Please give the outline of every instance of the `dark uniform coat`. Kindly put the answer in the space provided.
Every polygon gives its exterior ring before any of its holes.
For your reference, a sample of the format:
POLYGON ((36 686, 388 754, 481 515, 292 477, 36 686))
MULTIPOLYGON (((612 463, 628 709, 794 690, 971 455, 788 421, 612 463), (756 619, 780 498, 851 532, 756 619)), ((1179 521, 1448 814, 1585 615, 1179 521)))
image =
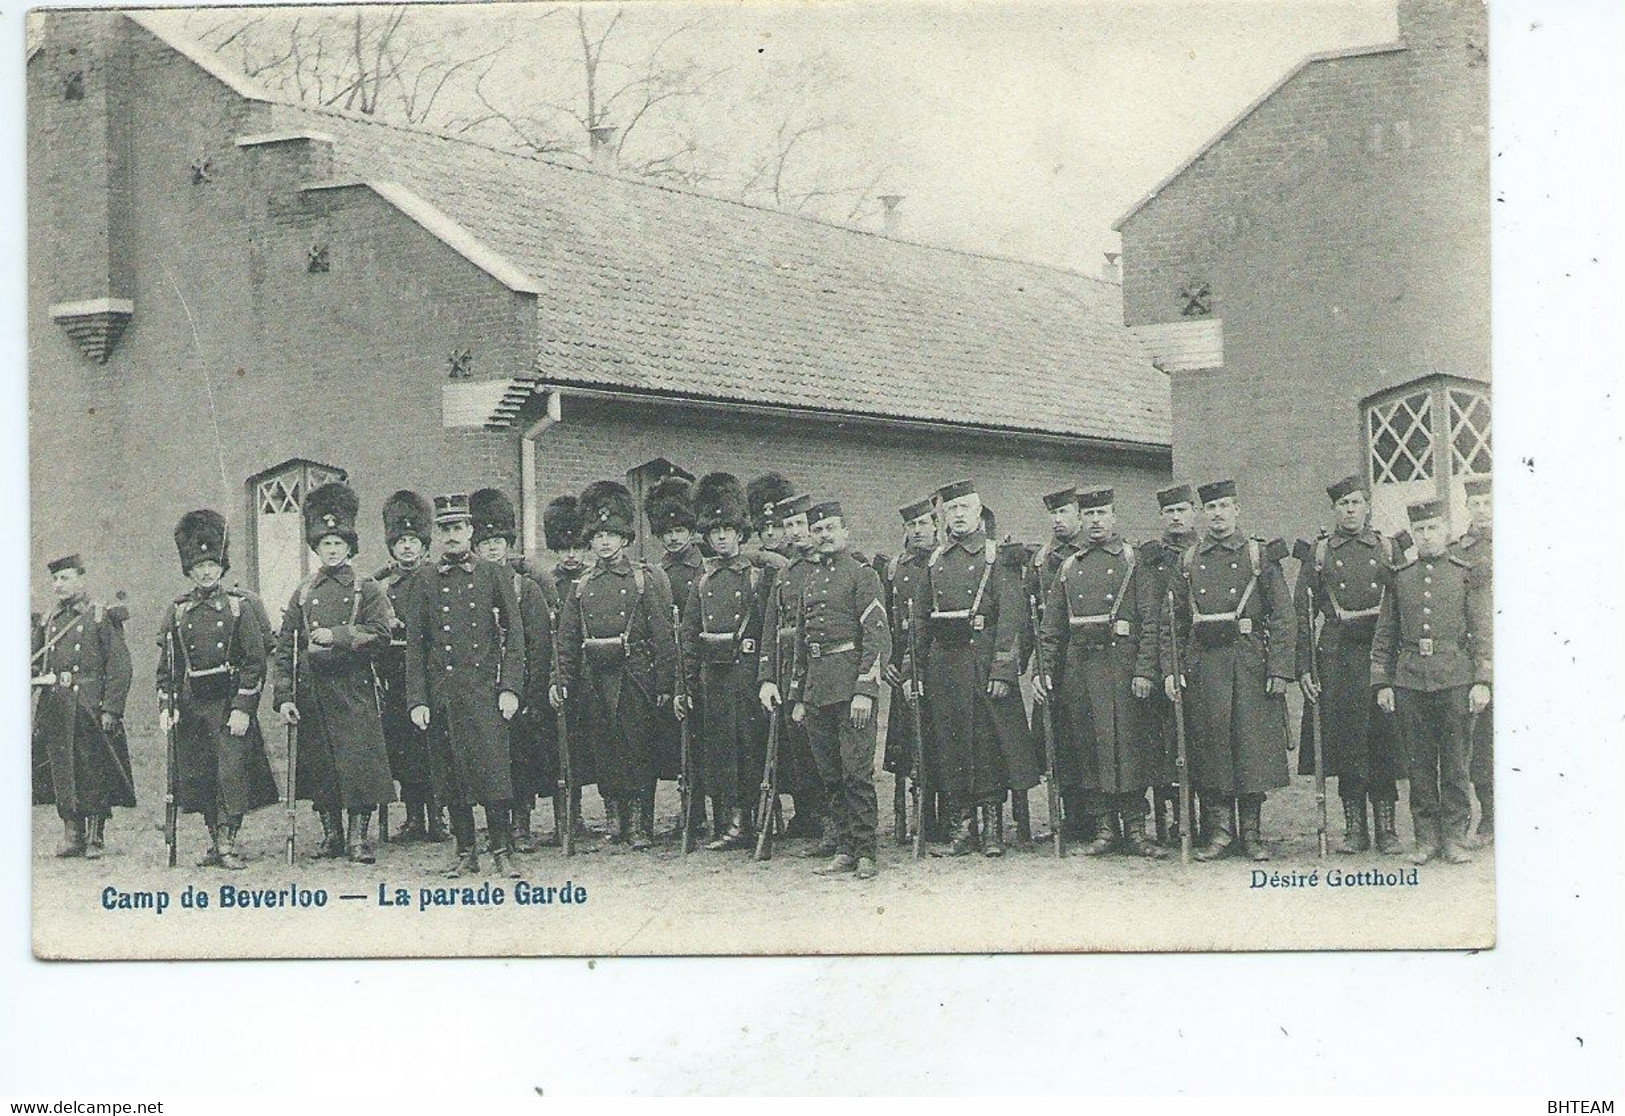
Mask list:
POLYGON ((813 708, 848 703, 860 693, 878 702, 881 677, 891 658, 891 637, 878 575, 872 568, 843 551, 832 555, 816 554, 804 564, 805 572, 793 641, 791 685, 786 700, 813 708))
MULTIPOLYGON (((907 551, 890 562, 884 581, 885 600, 892 631, 893 660, 905 674, 913 667, 909 659, 908 602, 914 598, 932 549, 907 551)), ((889 711, 883 761, 884 769, 897 775, 911 772, 913 760, 913 717, 900 688, 894 688, 889 711)), ((935 761, 928 706, 921 709, 921 731, 925 744, 924 782, 934 786, 935 761)))
POLYGON ((676 651, 669 582, 661 571, 621 554, 614 562, 597 562, 582 575, 561 615, 557 681, 568 690, 571 703, 576 706, 573 740, 591 752, 596 780, 605 796, 643 794, 655 783, 661 766, 657 724, 658 698, 674 693, 676 651))
MULTIPOLYGON (((553 588, 553 611, 551 617, 554 653, 550 658, 550 676, 555 685, 558 681, 558 666, 561 656, 562 625, 565 613, 571 609, 578 578, 589 568, 586 564, 565 566, 561 561, 549 573, 549 580, 553 588)), ((594 758, 589 741, 579 730, 579 705, 573 692, 564 707, 566 741, 570 750, 571 776, 576 788, 593 785, 596 781, 594 758)), ((558 780, 563 778, 562 762, 563 756, 559 735, 559 714, 555 710, 552 731, 547 737, 558 780)))
POLYGON ((128 749, 121 721, 131 683, 131 663, 122 628, 124 609, 111 610, 82 597, 59 603, 49 617, 33 626, 33 674, 36 678, 51 677, 51 684, 38 686, 32 738, 34 804, 56 804, 59 815, 68 821, 81 816, 107 816, 112 806, 135 806, 128 749), (111 732, 104 732, 100 721, 104 713, 118 720, 111 732))
MULTIPOLYGON (((803 590, 811 565, 811 551, 792 551, 784 555, 785 566, 775 569, 769 582, 764 586, 765 604, 758 668, 758 682, 776 682, 782 698, 788 696, 793 666, 793 642, 803 590)), ((794 725, 786 715, 780 725, 780 749, 777 784, 780 792, 793 796, 821 794, 821 783, 814 766, 805 725, 794 725)))
POLYGON ((766 719, 758 698, 758 647, 762 627, 761 588, 766 572, 747 555, 739 555, 729 560, 711 559, 695 583, 682 616, 686 692, 696 701, 699 790, 731 809, 753 802, 765 761, 766 719))
POLYGON ((276 650, 274 706, 293 701, 300 712, 295 798, 312 800, 319 808, 366 812, 396 797, 386 752, 374 666, 375 658, 388 647, 396 619, 385 590, 372 580, 359 576, 348 562, 334 569, 318 568, 294 592, 284 613, 276 650), (313 648, 308 642, 311 631, 327 627, 334 635, 331 647, 313 648), (299 653, 297 687, 293 672, 295 647, 299 653))
MULTIPOLYGON (((1080 550, 1079 541, 1083 537, 1081 532, 1072 539, 1060 539, 1053 536, 1034 552, 1026 564, 1022 608, 1027 609, 1029 597, 1039 605, 1041 626, 1049 590, 1066 559, 1080 550)), ((1080 791, 1084 788, 1083 775, 1087 769, 1077 762, 1079 743, 1074 734, 1067 702, 1057 701, 1050 705, 1050 723, 1055 745, 1057 786, 1068 792, 1080 791)), ((1047 764, 1041 712, 1035 708, 1032 715, 1034 755, 1047 764)), ((1059 678, 1064 672, 1064 663, 1047 660, 1052 677, 1059 678)), ((1032 659, 1030 651, 1023 656, 1024 660, 1032 659)), ((1024 641, 1029 645, 1034 641, 1029 638, 1024 641)), ((1030 621, 1024 627, 1031 627, 1030 621)))
POLYGON ((1024 610, 1014 605, 1021 595, 1022 571, 1000 563, 996 547, 980 529, 934 550, 916 590, 915 613, 925 624, 919 643, 921 661, 912 668, 922 680, 933 731, 932 741, 941 757, 937 788, 962 805, 1003 798, 1007 790, 1024 791, 1038 784, 1039 772, 1019 685, 1022 632, 1028 621, 1024 610), (1010 693, 995 702, 985 691, 992 680, 1007 682, 1010 693))
POLYGON ((392 625, 388 646, 379 651, 375 664, 381 695, 381 722, 391 774, 401 785, 403 794, 420 794, 427 798, 431 781, 426 736, 410 719, 405 680, 407 643, 405 621, 401 619, 408 581, 422 566, 406 568, 392 562, 372 576, 384 591, 391 605, 392 625))
POLYGON ((547 593, 533 566, 521 557, 510 560, 507 566, 522 617, 525 652, 525 673, 520 710, 509 723, 510 759, 516 804, 526 808, 537 795, 551 796, 557 782, 556 741, 553 712, 547 696, 552 681, 554 608, 550 606, 547 593))
POLYGON ((1419 558, 1401 563, 1393 572, 1393 591, 1384 597, 1371 649, 1369 685, 1433 692, 1493 681, 1493 611, 1487 567, 1473 565, 1453 554, 1435 558, 1419 558))
MULTIPOLYGON (((1492 792, 1494 764, 1494 704, 1484 710, 1474 719, 1469 758, 1471 781, 1478 790, 1482 806, 1492 792)), ((1450 546, 1451 553, 1481 570, 1485 596, 1493 596, 1493 543, 1492 530, 1471 528, 1450 546)), ((1489 813, 1494 807, 1488 806, 1485 812, 1489 813)))
MULTIPOLYGON (((666 577, 670 587, 672 603, 678 607, 680 617, 688 602, 693 588, 703 571, 705 561, 698 545, 692 543, 677 553, 663 552, 659 559, 659 567, 666 577)), ((659 777, 663 779, 676 779, 681 765, 681 728, 670 706, 658 712, 659 730, 659 777)))
MULTIPOLYGON (((1311 642, 1322 692, 1320 705, 1325 774, 1344 778, 1391 780, 1404 777, 1403 758, 1394 739, 1392 720, 1378 710, 1370 683, 1371 644, 1393 561, 1393 544, 1371 528, 1352 535, 1338 530, 1324 535, 1315 542, 1315 558, 1300 571, 1295 593, 1297 673, 1300 678, 1311 671, 1311 642), (1324 617, 1317 641, 1313 637, 1314 616, 1324 617)), ((1300 732, 1299 774, 1314 774, 1313 723, 1314 705, 1305 701, 1300 732)))
POLYGON ((503 802, 513 798, 507 725, 498 708, 499 692, 521 693, 525 681, 525 633, 513 582, 505 568, 470 555, 458 563, 442 558, 423 566, 403 591, 407 636, 406 677, 408 709, 421 705, 430 708, 429 742, 435 800, 451 805, 503 802))
POLYGON ((156 679, 160 695, 173 694, 172 684, 179 686, 179 719, 175 732, 177 806, 182 812, 235 817, 281 801, 257 717, 273 637, 259 598, 241 589, 217 586, 206 591, 196 588, 178 597, 167 609, 156 641, 160 652, 156 679), (233 711, 243 711, 250 719, 246 735, 237 738, 229 733, 228 718, 233 711), (169 660, 173 649, 173 671, 169 660))
MULTIPOLYGON (((1286 695, 1271 695, 1266 688, 1269 678, 1292 679, 1295 666, 1295 623, 1290 595, 1273 545, 1235 533, 1225 539, 1206 537, 1182 555, 1179 575, 1183 584, 1175 595, 1181 662, 1189 686, 1185 702, 1187 724, 1192 730, 1192 782, 1200 790, 1225 796, 1256 794, 1288 785, 1286 695), (1240 607, 1240 617, 1192 625, 1192 610, 1211 617, 1233 614, 1240 607), (1247 587, 1254 579, 1249 550, 1258 550, 1258 577, 1250 593, 1247 587)), ((1164 674, 1170 669, 1171 633, 1166 633, 1161 660, 1164 674)))
POLYGON ((1161 538, 1144 543, 1136 552, 1140 566, 1135 582, 1140 601, 1141 626, 1137 673, 1142 671, 1154 681, 1152 696, 1145 701, 1149 732, 1162 743, 1162 757, 1156 780, 1159 785, 1171 786, 1177 783, 1177 738, 1173 707, 1167 698, 1161 680, 1165 672, 1160 663, 1164 631, 1169 621, 1167 592, 1170 580, 1183 592, 1179 569, 1184 551, 1196 541, 1194 535, 1176 536, 1165 533, 1161 538))
POLYGON ((1070 761, 1079 779, 1062 783, 1110 794, 1141 792, 1158 778, 1162 750, 1151 729, 1146 702, 1133 696, 1130 684, 1137 675, 1151 680, 1160 676, 1154 664, 1141 661, 1141 647, 1146 618, 1141 613, 1136 553, 1119 537, 1097 546, 1088 546, 1065 559, 1051 585, 1040 633, 1046 662, 1051 666, 1060 701, 1075 732, 1076 756, 1070 761))

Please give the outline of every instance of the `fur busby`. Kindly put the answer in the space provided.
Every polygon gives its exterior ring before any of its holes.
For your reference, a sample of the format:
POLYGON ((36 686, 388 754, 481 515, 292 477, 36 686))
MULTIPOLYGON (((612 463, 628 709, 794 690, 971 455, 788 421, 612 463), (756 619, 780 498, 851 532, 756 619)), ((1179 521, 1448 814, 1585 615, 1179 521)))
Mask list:
POLYGON ((621 534, 628 542, 636 538, 634 500, 626 486, 616 481, 599 481, 588 485, 579 498, 578 507, 582 525, 580 536, 584 543, 589 543, 596 533, 606 530, 621 534))
POLYGON ((517 536, 515 508, 511 500, 500 490, 493 488, 485 488, 472 493, 469 499, 470 511, 473 518, 473 533, 472 540, 475 545, 490 539, 500 537, 512 544, 517 536))
POLYGON ((584 545, 580 537, 581 520, 577 497, 573 495, 561 495, 550 502, 543 511, 543 526, 546 549, 555 552, 562 552, 584 545))
POLYGON ((701 477, 696 486, 693 500, 700 528, 706 534, 717 527, 734 526, 740 533, 742 538, 750 536, 751 528, 745 489, 736 476, 726 472, 713 472, 701 477))
POLYGON ((359 511, 359 500, 353 489, 341 482, 334 481, 324 484, 308 493, 302 508, 307 544, 313 551, 324 537, 336 535, 347 542, 353 555, 359 547, 356 522, 359 511))
POLYGON ((400 539, 409 535, 415 537, 427 548, 431 540, 432 507, 424 497, 412 490, 400 490, 391 495, 383 505, 383 516, 386 547, 391 550, 400 539))
POLYGON ((211 509, 202 509, 185 513, 173 532, 183 574, 188 574, 193 566, 204 561, 211 560, 219 562, 223 571, 229 569, 228 541, 226 522, 221 514, 211 509))
POLYGON ((752 524, 757 531, 772 522, 776 522, 775 505, 792 497, 795 493, 794 487, 788 479, 776 472, 770 472, 752 479, 746 487, 746 502, 752 524))
POLYGON ((697 525, 694 509, 690 501, 691 489, 688 480, 676 475, 668 475, 653 486, 646 499, 645 510, 652 532, 658 536, 675 527, 694 529, 697 525))

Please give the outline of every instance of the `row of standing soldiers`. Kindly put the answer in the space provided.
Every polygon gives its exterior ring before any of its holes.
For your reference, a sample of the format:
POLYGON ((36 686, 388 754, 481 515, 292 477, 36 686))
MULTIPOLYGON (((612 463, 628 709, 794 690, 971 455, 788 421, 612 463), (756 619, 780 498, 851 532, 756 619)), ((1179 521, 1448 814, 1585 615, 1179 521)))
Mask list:
MULTIPOLYGON (((1412 506, 1418 556, 1371 530, 1365 492, 1352 477, 1328 488, 1338 522, 1301 551, 1295 604, 1279 565, 1287 548, 1240 533, 1233 481, 1159 492, 1163 536, 1136 548, 1118 535, 1111 490, 1067 488, 1044 497, 1054 535, 1042 548, 995 541, 991 515, 968 480, 903 508, 904 554, 866 564, 849 552, 840 505, 813 502, 775 473, 742 485, 730 473, 711 473, 692 488, 675 475, 654 487, 646 511, 665 552, 656 566, 631 559, 636 509, 624 485, 603 481, 547 506, 543 534, 559 562, 547 571, 516 554, 513 504, 494 489, 434 501, 396 492, 383 509, 390 564, 369 579, 354 571, 356 495, 340 483, 309 493, 303 513, 317 568, 292 595, 276 637, 258 599, 220 581, 229 566, 224 519, 212 511, 188 513, 175 535, 190 590, 169 606, 159 638, 161 714, 176 743, 171 789, 181 811, 202 814, 211 839, 200 863, 243 867, 235 836, 245 814, 279 799, 255 712, 268 679, 278 711, 300 730, 293 796, 313 803, 324 830, 317 854, 372 861, 371 818, 400 793, 408 814, 399 839, 444 840, 444 808, 458 846, 449 876, 479 869, 473 806, 483 806, 494 868, 515 875, 512 853, 535 848, 530 818, 537 797, 553 799, 553 836, 591 836, 579 819, 579 786, 597 783, 608 820, 607 842, 649 847, 656 781, 686 775, 694 826, 712 801, 711 849, 741 848, 766 818, 755 808, 770 735, 777 739, 774 785, 795 807, 784 835, 815 837, 821 872, 874 875, 877 821, 872 773, 879 688, 895 691, 884 765, 896 774, 901 816, 906 772, 918 773, 925 828, 954 854, 1003 852, 1005 801, 1028 837, 1027 792, 1040 781, 1043 741, 1019 694, 1023 676, 1052 713, 1054 769, 1067 827, 1096 855, 1117 849, 1156 858, 1177 838, 1173 698, 1183 698, 1203 860, 1240 850, 1264 857, 1259 815, 1266 792, 1289 783, 1285 691, 1294 681, 1323 712, 1327 771, 1338 777, 1345 817, 1343 851, 1396 851, 1397 778, 1409 777, 1419 857, 1467 858, 1470 782, 1481 804, 1479 839, 1492 832, 1487 480, 1468 483, 1472 529, 1444 552, 1442 508, 1412 506), (566 739, 574 778, 562 779, 566 739)), ((50 564, 59 607, 35 626, 35 801, 56 801, 66 831, 59 855, 100 855, 109 807, 135 803, 121 721, 130 679, 121 605, 103 609, 83 595, 83 564, 75 555, 50 564)))

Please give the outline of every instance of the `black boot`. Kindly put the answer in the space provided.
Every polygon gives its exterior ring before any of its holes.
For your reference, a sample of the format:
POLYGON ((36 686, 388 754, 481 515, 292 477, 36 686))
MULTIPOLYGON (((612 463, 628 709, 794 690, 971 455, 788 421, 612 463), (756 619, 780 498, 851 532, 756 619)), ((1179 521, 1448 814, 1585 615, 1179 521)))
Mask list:
POLYGON ((347 855, 347 850, 342 818, 338 810, 317 810, 318 816, 323 829, 323 838, 312 855, 315 859, 331 859, 342 858, 347 855))
POLYGON ((1396 803, 1392 801, 1374 802, 1372 806, 1375 819, 1375 842, 1377 851, 1384 855, 1400 855, 1404 850, 1397 831, 1396 803))
POLYGON ((610 845, 624 844, 626 837, 626 824, 623 815, 623 805, 619 796, 604 800, 606 820, 603 838, 604 843, 610 845))
POLYGON ((514 805, 512 816, 512 851, 518 854, 527 854, 534 853, 537 847, 531 831, 532 808, 528 805, 514 805))
POLYGON ((1359 799, 1343 798, 1342 803, 1345 822, 1344 836, 1336 851, 1345 854, 1354 854, 1368 851, 1371 843, 1365 799, 1363 795, 1359 799))
POLYGON ((1193 854, 1197 861, 1212 861, 1227 856, 1235 842, 1235 836, 1231 829, 1231 814, 1228 803, 1216 807, 1205 804, 1202 811, 1202 819, 1206 840, 1193 854))
POLYGON ((443 814, 443 805, 431 797, 424 805, 426 820, 425 829, 426 833, 425 840, 431 843, 441 843, 447 840, 450 835, 443 814))
POLYGON ((1415 847, 1412 857, 1413 864, 1423 865, 1431 861, 1438 855, 1440 848, 1440 834, 1437 820, 1414 819, 1415 847))
POLYGON ((517 868, 514 855, 514 827, 508 809, 487 804, 486 809, 488 838, 494 874, 512 879, 522 879, 522 874, 517 868))
POLYGON ((1107 808, 1095 816, 1092 840, 1084 847, 1083 852, 1085 856, 1099 856, 1113 851, 1118 845, 1118 821, 1115 810, 1107 808))
POLYGON ((103 857, 105 849, 105 818, 101 816, 94 816, 86 818, 86 843, 84 855, 85 859, 90 860, 99 859, 103 857))
POLYGON ((1240 803, 1240 832, 1242 850, 1252 861, 1259 862, 1270 860, 1270 855, 1263 842, 1261 830, 1261 811, 1262 801, 1257 798, 1248 798, 1240 803))
POLYGON ((568 822, 567 814, 564 805, 567 798, 562 792, 555 792, 550 799, 553 818, 553 829, 547 836, 533 841, 534 849, 560 847, 568 822))
POLYGON ((745 815, 743 809, 736 807, 731 810, 727 829, 704 847, 711 851, 727 851, 745 847, 748 843, 745 831, 745 815))
POLYGON ((216 841, 219 854, 219 866, 229 870, 245 870, 248 864, 238 851, 236 841, 240 820, 233 819, 222 822, 217 831, 216 841))
POLYGON ((953 830, 951 840, 950 855, 957 857, 968 855, 972 850, 974 842, 971 813, 967 812, 960 817, 953 830))
POLYGON ((981 837, 983 855, 989 857, 1002 857, 1004 853, 1003 832, 1003 810, 1002 801, 984 806, 982 815, 983 821, 981 837))
POLYGON ((209 839, 209 843, 204 853, 194 863, 199 867, 217 867, 220 863, 218 844, 218 820, 210 815, 205 815, 204 819, 209 839))
POLYGON ((1124 807, 1120 810, 1123 826, 1123 843, 1124 851, 1130 854, 1150 859, 1163 859, 1168 855, 1166 850, 1158 841, 1147 835, 1145 827, 1145 815, 1146 807, 1143 799, 1124 807))
POLYGON ((631 815, 631 829, 628 841, 629 848, 635 851, 645 851, 653 846, 652 826, 653 808, 652 794, 638 794, 628 801, 624 809, 625 814, 631 815))
POLYGON ((1032 845, 1034 839, 1028 794, 1025 790, 1012 792, 1012 817, 1015 829, 1015 839, 1018 846, 1025 848, 1032 845))
POLYGON ((802 851, 800 855, 804 858, 811 859, 818 859, 834 857, 838 851, 834 833, 834 826, 832 821, 829 817, 825 816, 819 819, 818 841, 816 845, 802 851))
POLYGON ((428 840, 427 825, 427 808, 424 802, 410 798, 404 800, 404 821, 395 838, 399 843, 419 843, 428 840))
POLYGON ((375 863, 376 857, 374 848, 370 839, 371 811, 362 812, 352 811, 349 813, 346 846, 347 856, 351 862, 367 864, 375 863))
POLYGON ((63 819, 63 838, 56 848, 55 857, 66 858, 84 856, 87 846, 85 832, 84 819, 78 816, 63 819))

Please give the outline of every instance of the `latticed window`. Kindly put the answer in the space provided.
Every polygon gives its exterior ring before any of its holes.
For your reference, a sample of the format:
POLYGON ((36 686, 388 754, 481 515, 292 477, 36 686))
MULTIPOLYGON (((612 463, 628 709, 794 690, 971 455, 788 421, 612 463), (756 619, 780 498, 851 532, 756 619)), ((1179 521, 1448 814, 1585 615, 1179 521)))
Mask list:
POLYGON ((1453 475, 1488 475, 1491 471, 1491 417, 1489 399, 1484 393, 1466 389, 1452 388, 1447 391, 1453 475))
POLYGON ((1432 425, 1432 395, 1425 390, 1372 406, 1368 414, 1368 436, 1370 475, 1373 484, 1432 479, 1435 473, 1434 436, 1432 425))

